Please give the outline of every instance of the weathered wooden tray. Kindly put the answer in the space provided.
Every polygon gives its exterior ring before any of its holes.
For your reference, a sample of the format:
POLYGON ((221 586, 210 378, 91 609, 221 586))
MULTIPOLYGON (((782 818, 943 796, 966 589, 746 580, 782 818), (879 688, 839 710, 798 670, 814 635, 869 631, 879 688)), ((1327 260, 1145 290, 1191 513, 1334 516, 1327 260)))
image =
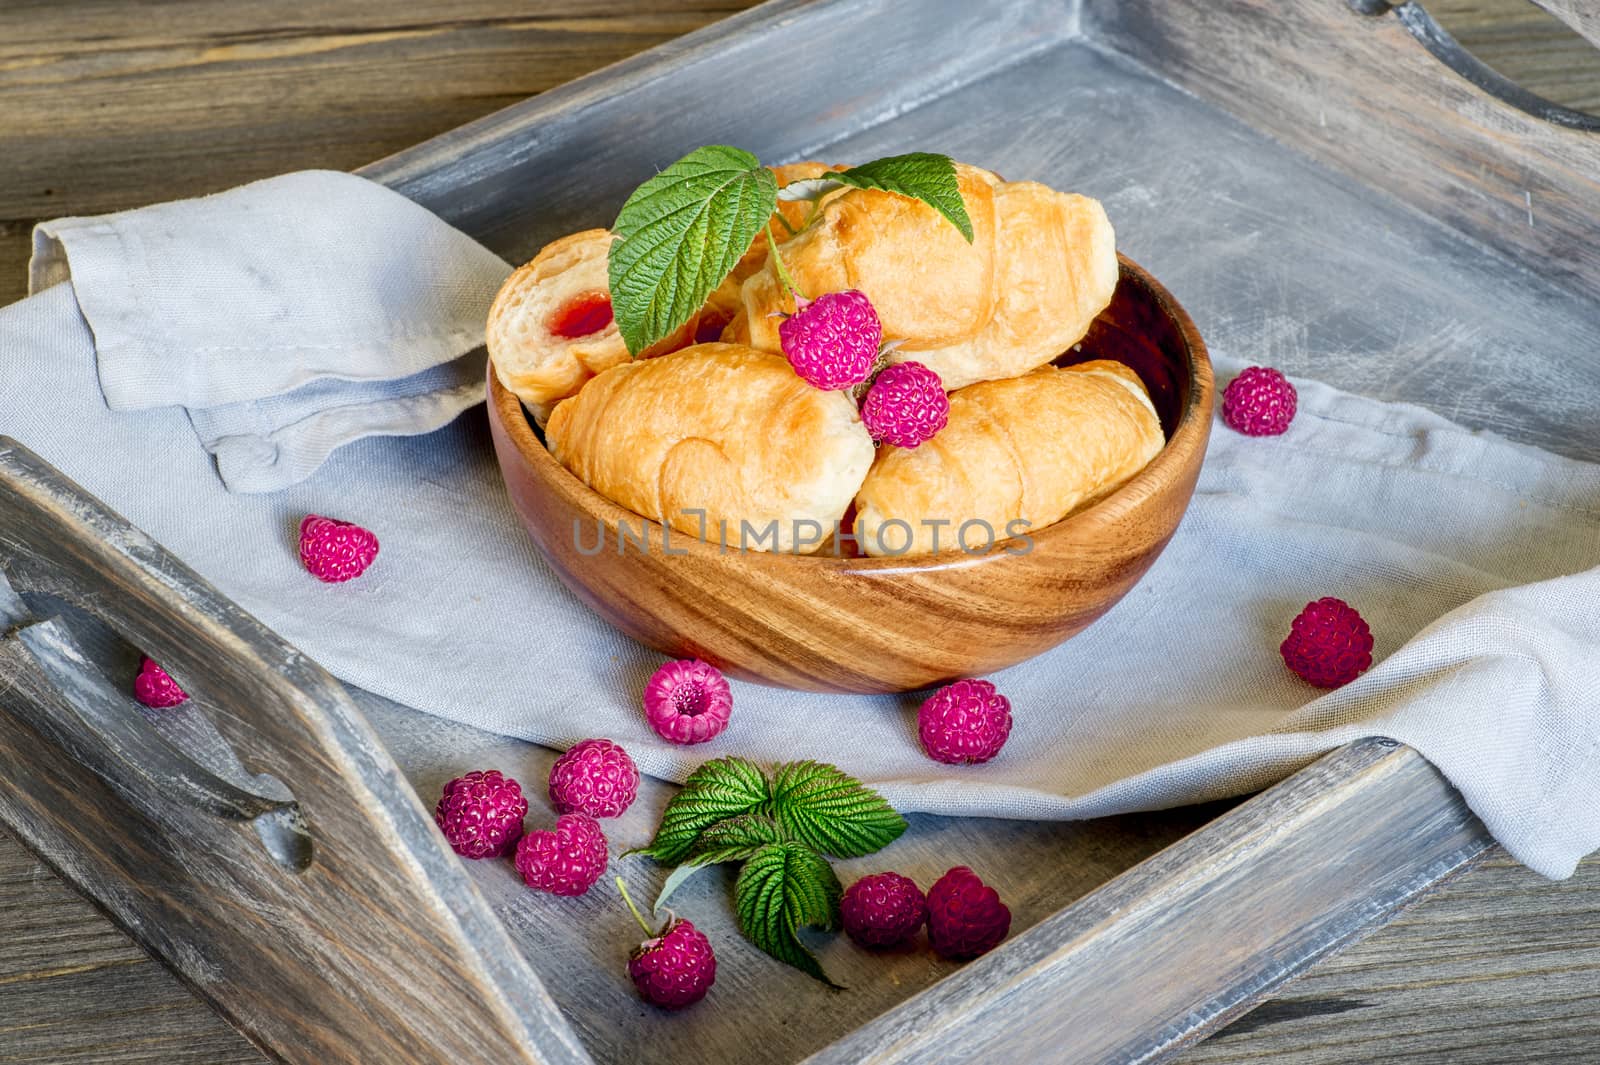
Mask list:
MULTIPOLYGON (((419 715, 337 683, 19 445, 0 440, 0 572, 0 717, 0 820, 273 1056, 287 1062, 712 1062, 1149 1061, 1200 1037, 1474 858, 1489 841, 1458 795, 1415 753, 1377 739, 1343 749, 1250 801, 1069 825, 918 818, 883 861, 929 881, 960 855, 999 884, 1017 916, 1011 941, 961 968, 915 953, 870 959, 841 941, 824 948, 824 963, 852 990, 835 994, 773 963, 737 939, 720 871, 685 886, 680 905, 717 940, 721 964, 714 997, 680 1017, 640 1005, 622 972, 632 924, 607 890, 565 901, 523 890, 507 863, 462 863, 442 844, 424 806, 457 771, 494 766, 539 781, 553 753, 419 715), (193 708, 147 721, 122 692, 139 647, 195 679, 193 708)), ((1600 386, 1600 361, 1573 357, 1600 344, 1600 149, 1592 120, 1531 99, 1459 53, 1416 6, 1330 0, 1093 0, 1022 4, 993 0, 781 0, 373 165, 367 170, 517 260, 559 232, 605 223, 639 176, 703 142, 734 142, 772 161, 934 149, 1105 199, 1125 249, 1176 291, 1219 353, 1256 358, 1366 394, 1405 400, 1575 456, 1600 459, 1589 421, 1600 386)), ((612 839, 642 841, 670 788, 650 782, 612 839)), ((633 858, 617 865, 647 895, 661 872, 633 858)))

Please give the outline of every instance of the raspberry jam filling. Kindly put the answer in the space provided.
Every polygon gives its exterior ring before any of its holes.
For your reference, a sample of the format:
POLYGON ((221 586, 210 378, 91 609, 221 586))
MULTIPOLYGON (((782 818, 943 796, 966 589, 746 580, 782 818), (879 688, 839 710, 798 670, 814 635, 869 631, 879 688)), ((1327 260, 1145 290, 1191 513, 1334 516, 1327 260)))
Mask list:
POLYGON ((606 328, 613 320, 613 309, 609 294, 602 292, 592 292, 573 297, 558 309, 548 321, 547 328, 553 336, 565 339, 576 339, 589 336, 606 328))

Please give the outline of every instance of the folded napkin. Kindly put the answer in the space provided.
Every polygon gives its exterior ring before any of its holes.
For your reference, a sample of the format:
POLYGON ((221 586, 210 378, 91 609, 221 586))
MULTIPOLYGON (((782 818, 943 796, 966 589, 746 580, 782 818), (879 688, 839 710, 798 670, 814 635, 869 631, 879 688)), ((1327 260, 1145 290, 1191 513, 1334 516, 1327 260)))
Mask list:
MULTIPOLYGON (((601 734, 625 744, 646 773, 679 781, 706 757, 736 752, 768 763, 803 755, 835 762, 877 786, 901 810, 1024 818, 1084 818, 1165 807, 1254 791, 1358 736, 1385 735, 1413 745, 1443 770, 1510 853, 1547 876, 1564 877, 1600 842, 1600 774, 1595 773, 1600 682, 1599 468, 1464 430, 1419 408, 1379 403, 1300 379, 1300 413, 1285 437, 1251 440, 1218 425, 1186 521, 1146 578, 1102 620, 1065 645, 991 678, 1012 698, 1017 725, 1002 755, 982 767, 947 767, 927 760, 914 737, 917 698, 804 695, 736 683, 734 725, 710 744, 685 750, 662 743, 645 725, 638 698, 659 659, 599 621, 561 586, 525 535, 506 499, 480 412, 424 437, 367 437, 339 450, 315 476, 274 495, 230 495, 200 448, 170 446, 189 418, 179 408, 115 411, 102 402, 93 335, 78 308, 95 305, 86 274, 75 273, 76 292, 59 285, 0 312, 0 367, 13 386, 0 390, 0 430, 18 438, 157 538, 240 604, 347 682, 422 710, 556 747, 601 734), (1323 695, 1286 672, 1276 648, 1304 603, 1327 594, 1350 600, 1373 625, 1378 665, 1348 687, 1323 695), (298 566, 293 529, 308 511, 359 522, 379 533, 383 553, 363 578, 345 585, 320 585, 298 566)), ((381 253, 340 282, 354 288, 399 266, 381 253)), ((301 208, 303 226, 332 224, 312 205, 301 208)), ((1223 382, 1243 364, 1217 359, 1223 382)))
POLYGON ((341 172, 305 171, 249 184, 217 195, 97 217, 60 219, 37 226, 30 272, 31 293, 68 281, 94 337, 99 382, 107 405, 122 412, 181 405, 230 490, 245 492, 275 491, 309 476, 339 446, 368 435, 410 435, 434 430, 483 398, 482 322, 509 268, 502 260, 425 209, 375 183, 341 172))

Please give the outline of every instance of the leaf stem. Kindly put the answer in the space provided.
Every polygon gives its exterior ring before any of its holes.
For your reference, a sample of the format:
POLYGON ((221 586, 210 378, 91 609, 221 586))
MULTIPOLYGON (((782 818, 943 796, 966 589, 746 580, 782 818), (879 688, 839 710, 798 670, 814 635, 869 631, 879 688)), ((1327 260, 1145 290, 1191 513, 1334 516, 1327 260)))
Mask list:
POLYGON ((615 881, 623 899, 628 908, 647 937, 654 938, 656 933, 649 925, 631 898, 622 877, 618 876, 615 881))
POLYGON ((778 249, 777 243, 773 234, 769 218, 766 227, 768 242, 769 254, 773 261, 777 275, 780 281, 795 298, 798 311, 798 304, 805 299, 804 295, 798 290, 787 270, 778 249))

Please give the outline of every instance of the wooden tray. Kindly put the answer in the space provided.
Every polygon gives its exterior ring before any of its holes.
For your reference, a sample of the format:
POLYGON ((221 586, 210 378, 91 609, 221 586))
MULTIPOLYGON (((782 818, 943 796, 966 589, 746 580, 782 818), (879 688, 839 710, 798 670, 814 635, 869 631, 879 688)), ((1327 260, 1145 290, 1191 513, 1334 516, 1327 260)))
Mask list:
MULTIPOLYGON (((1011 941, 966 967, 938 963, 923 952, 876 959, 835 941, 823 961, 852 990, 834 994, 759 955, 736 936, 720 870, 689 883, 679 903, 719 944, 718 988, 701 1007, 671 1018, 639 1004, 623 974, 624 947, 638 936, 608 890, 565 901, 521 889, 507 863, 462 863, 443 845, 426 811, 444 780, 465 768, 496 767, 539 781, 554 755, 348 691, 18 444, 0 440, 0 571, 0 721, 0 820, 274 1057, 288 1062, 712 1062, 1151 1061, 1203 1035, 1474 858, 1489 841, 1458 795, 1412 751, 1375 739, 1336 752, 1249 801, 1067 825, 912 817, 911 831, 882 858, 842 864, 845 878, 887 863, 929 881, 960 855, 998 883, 1017 916, 1011 941), (147 720, 122 693, 138 647, 204 683, 188 711, 147 720)), ((850 160, 920 147, 1104 198, 1126 250, 1176 291, 1219 354, 1257 359, 1370 395, 1405 400, 1578 457, 1600 459, 1589 421, 1600 386, 1600 314, 1600 154, 1591 119, 1548 106, 1472 64, 1416 6, 1322 0, 1112 0, 1027 4, 987 0, 843 0, 770 4, 432 141, 366 169, 518 261, 559 232, 606 223, 638 177, 702 142, 735 142, 770 161, 813 156, 850 160)), ((613 840, 643 840, 670 787, 650 781, 613 840)), ((633 858, 616 866, 647 895, 662 872, 633 858)))

